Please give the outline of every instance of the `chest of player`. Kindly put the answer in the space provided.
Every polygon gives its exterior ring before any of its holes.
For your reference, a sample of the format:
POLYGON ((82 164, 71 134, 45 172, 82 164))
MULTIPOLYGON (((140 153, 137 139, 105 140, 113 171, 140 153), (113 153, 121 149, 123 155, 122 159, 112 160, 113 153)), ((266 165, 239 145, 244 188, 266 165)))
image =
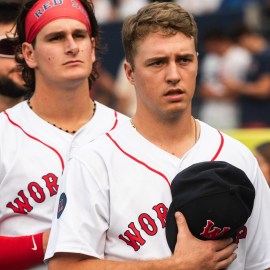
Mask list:
MULTIPOLYGON (((59 178, 62 173, 66 152, 66 143, 59 141, 59 148, 54 145, 50 145, 50 143, 33 136, 27 136, 23 133, 17 133, 16 136, 10 138, 3 143, 1 141, 0 176, 0 195, 2 199, 0 210, 0 219, 5 221, 1 223, 2 233, 13 234, 10 230, 15 230, 15 226, 10 226, 9 221, 6 217, 14 216, 17 220, 20 216, 25 220, 30 219, 37 220, 43 216, 45 220, 50 221, 53 209, 54 201, 59 185, 59 178)), ((17 229, 21 228, 17 225, 17 229)))
POLYGON ((165 235, 166 217, 169 206, 171 202, 170 178, 171 172, 176 171, 177 167, 173 164, 164 171, 157 170, 162 166, 155 167, 153 164, 143 164, 131 159, 113 163, 109 172, 109 183, 110 187, 109 191, 110 209, 109 229, 107 233, 108 240, 105 254, 109 254, 110 258, 116 258, 117 254, 126 254, 124 259, 131 258, 135 259, 140 257, 147 258, 159 254, 159 256, 170 256, 170 251, 165 243, 166 243, 165 235), (156 244, 163 243, 163 245, 156 244))

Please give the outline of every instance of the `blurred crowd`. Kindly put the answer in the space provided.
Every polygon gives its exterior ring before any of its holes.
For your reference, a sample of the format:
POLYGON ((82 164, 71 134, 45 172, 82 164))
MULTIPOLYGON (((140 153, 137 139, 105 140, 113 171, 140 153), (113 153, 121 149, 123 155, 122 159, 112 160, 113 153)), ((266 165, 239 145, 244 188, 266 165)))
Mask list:
MULTIPOLYGON (((203 1, 193 0, 173 0, 192 13, 195 17, 206 16, 220 12, 234 11, 238 10, 245 12, 241 24, 231 25, 225 29, 218 23, 204 30, 200 42, 198 85, 195 99, 197 104, 195 114, 198 118, 221 130, 240 128, 262 128, 270 126, 270 53, 268 32, 266 28, 267 22, 270 17, 270 0, 207 0, 203 1)), ((99 65, 100 78, 96 83, 91 94, 95 99, 129 116, 134 115, 136 104, 135 92, 132 85, 127 81, 123 67, 124 59, 115 68, 116 72, 112 75, 105 65, 99 65)), ((111 24, 122 21, 125 17, 134 12, 149 2, 154 2, 150 0, 94 0, 96 16, 100 24, 111 24)), ((0 93, 0 100, 6 99, 6 94, 0 93)), ((26 0, 10 0, 10 1, 22 3, 26 0)), ((11 97, 14 103, 21 100, 21 98, 15 100, 11 97)), ((2 63, 8 59, 1 58, 2 63)))
MULTIPOLYGON (((229 25, 226 29, 217 22, 214 26, 208 27, 202 34, 199 59, 200 65, 196 98, 198 106, 196 112, 198 118, 220 129, 251 128, 262 128, 270 126, 270 55, 267 30, 265 26, 270 12, 270 1, 264 0, 210 0, 204 1, 174 0, 196 16, 207 16, 215 13, 240 10, 244 13, 241 23, 229 25)), ((119 64, 116 76, 112 76, 104 69, 100 83, 104 82, 103 86, 99 85, 96 92, 101 99, 127 115, 133 115, 136 105, 135 91, 126 79, 123 64, 124 58, 119 64)), ((124 0, 120 1, 98 0, 96 4, 96 12, 101 22, 106 23, 121 19, 143 6, 148 1, 144 0, 138 1, 124 0), (98 11, 107 10, 107 15, 103 12, 98 11)))
MULTIPOLYGON (((154 2, 154 0, 95 0, 96 10, 96 14, 98 19, 100 23, 106 23, 121 20, 125 17, 135 12, 140 8, 146 4, 150 2, 154 2)), ((255 0, 206 0, 202 1, 194 0, 175 0, 169 1, 155 0, 161 2, 175 2, 179 4, 187 10, 196 16, 199 15, 209 14, 215 12, 232 9, 242 9, 254 2, 258 2, 255 0)))

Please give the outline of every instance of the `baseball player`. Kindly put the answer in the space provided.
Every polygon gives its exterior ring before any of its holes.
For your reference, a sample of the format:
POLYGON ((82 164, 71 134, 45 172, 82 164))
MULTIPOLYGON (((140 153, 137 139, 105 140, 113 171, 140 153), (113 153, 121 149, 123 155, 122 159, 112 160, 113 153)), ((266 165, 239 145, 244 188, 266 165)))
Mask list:
POLYGON ((126 56, 125 68, 128 80, 135 86, 137 98, 137 110, 131 122, 126 122, 81 148, 71 158, 64 171, 59 199, 58 211, 54 216, 51 234, 45 258, 50 270, 59 269, 168 269, 178 270, 182 269, 207 270, 212 269, 257 270, 270 268, 270 237, 268 233, 270 222, 269 214, 270 194, 264 178, 253 155, 243 144, 204 123, 193 118, 191 114, 191 104, 194 93, 198 64, 196 47, 197 41, 197 26, 192 16, 175 3, 159 3, 155 2, 144 7, 136 14, 125 19, 122 31, 123 42, 126 56), (165 232, 167 211, 172 200, 170 187, 172 181, 177 174, 194 163, 219 160, 228 162, 245 172, 257 191, 252 214, 237 237, 237 242, 232 243, 232 239, 202 241, 191 235, 183 215, 177 212, 178 237, 174 253, 172 254, 166 240, 165 232))
POLYGON ((93 81, 97 75, 95 67, 95 50, 98 45, 98 27, 90 1, 82 0, 71 0, 53 1, 41 0, 28 2, 23 8, 17 22, 17 32, 23 50, 17 56, 23 69, 23 75, 27 85, 34 91, 30 98, 10 109, 3 111, 0 115, 0 225, 0 269, 48 269, 43 260, 48 238, 57 191, 61 182, 60 178, 70 151, 74 152, 78 146, 94 139, 103 133, 115 128, 119 122, 126 121, 127 117, 89 98, 89 78, 93 81))

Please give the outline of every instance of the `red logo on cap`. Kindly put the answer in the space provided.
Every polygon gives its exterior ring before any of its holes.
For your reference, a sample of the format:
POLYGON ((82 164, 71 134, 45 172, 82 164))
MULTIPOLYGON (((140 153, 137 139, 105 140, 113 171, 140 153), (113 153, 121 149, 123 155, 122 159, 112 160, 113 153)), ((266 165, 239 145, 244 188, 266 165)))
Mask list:
POLYGON ((207 220, 207 223, 202 233, 200 233, 200 235, 207 239, 216 239, 220 237, 230 230, 232 228, 228 227, 225 227, 222 229, 218 227, 214 227, 215 223, 213 221, 209 220, 207 220))

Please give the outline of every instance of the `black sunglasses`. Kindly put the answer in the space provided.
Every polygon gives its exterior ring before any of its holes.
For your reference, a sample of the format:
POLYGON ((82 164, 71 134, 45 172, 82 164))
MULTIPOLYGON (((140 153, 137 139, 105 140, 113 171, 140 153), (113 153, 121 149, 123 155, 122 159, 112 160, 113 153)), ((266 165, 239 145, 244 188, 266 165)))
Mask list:
POLYGON ((5 57, 13 57, 15 55, 15 51, 18 44, 18 41, 15 39, 10 39, 5 36, 0 36, 0 56, 5 57))

